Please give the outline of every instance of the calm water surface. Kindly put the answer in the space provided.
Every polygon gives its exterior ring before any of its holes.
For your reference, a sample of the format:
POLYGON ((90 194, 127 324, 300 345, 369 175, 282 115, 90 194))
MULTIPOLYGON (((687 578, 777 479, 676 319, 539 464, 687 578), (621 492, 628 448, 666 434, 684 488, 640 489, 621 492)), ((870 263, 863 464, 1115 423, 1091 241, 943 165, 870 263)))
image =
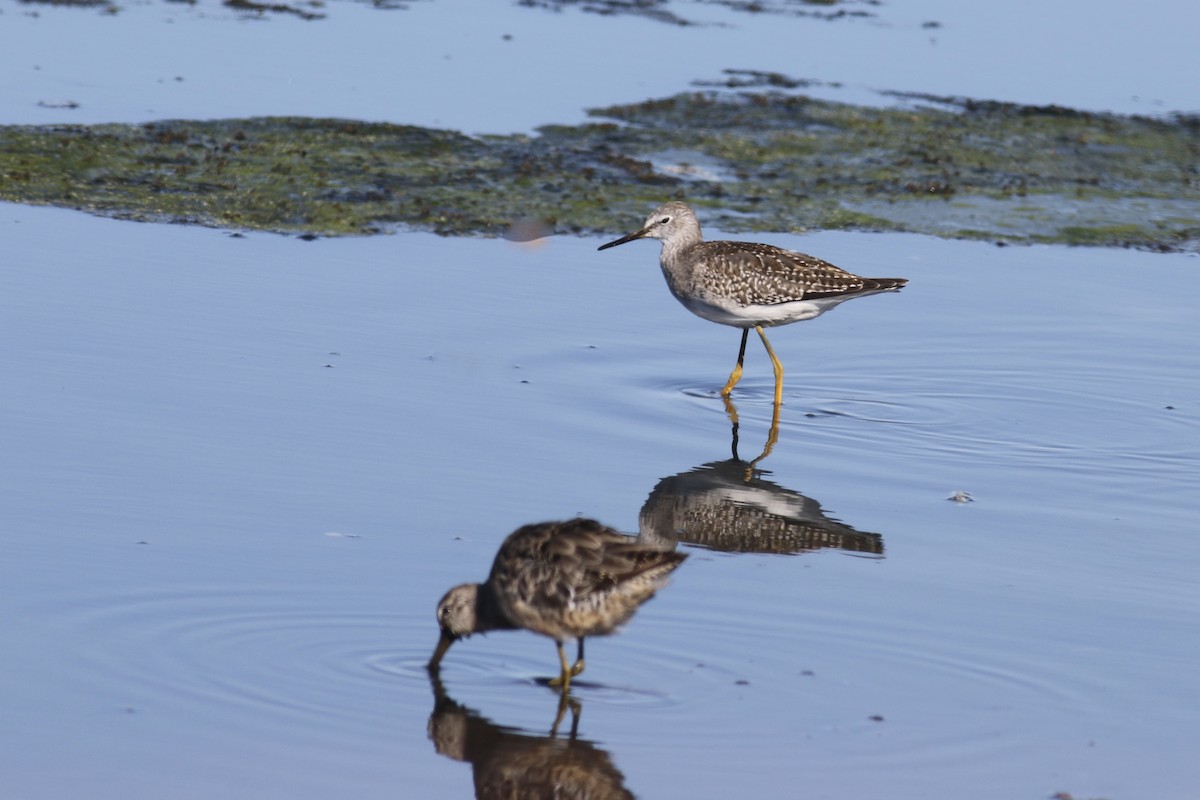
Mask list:
MULTIPOLYGON (((863 299, 771 336, 788 372, 777 444, 751 471, 771 431, 771 371, 756 341, 736 394, 737 454, 728 410, 716 395, 736 357, 737 333, 693 318, 667 294, 651 243, 597 254, 599 241, 554 237, 535 247, 418 234, 317 242, 97 219, 71 212, 0 205, 0 335, 5 344, 0 465, 3 529, 0 775, 10 798, 468 797, 506 779, 552 773, 610 797, 1043 798, 1058 790, 1089 798, 1195 797, 1200 596, 1194 526, 1200 504, 1200 297, 1196 257, 1082 249, 1015 248, 896 235, 763 236, 868 275, 910 277, 903 293, 863 299), (559 698, 541 682, 556 669, 553 645, 531 634, 496 634, 457 645, 434 684, 422 668, 435 643, 434 602, 453 583, 484 578, 500 539, 521 523, 582 514, 657 538, 684 527, 690 560, 620 636, 590 642, 587 669, 552 740, 559 698)), ((428 2, 394 14, 338 3, 324 22, 238 20, 219 6, 130 5, 118 15, 7 4, 0 7, 0 122, 61 123, 298 113, 508 132, 581 119, 585 107, 669 95, 732 66, 845 82, 835 97, 878 102, 877 87, 1148 113, 1199 107, 1191 6, 1075 3, 987 9, 934 3, 878 6, 876 19, 843 24, 735 14, 736 26, 681 28, 624 17, 546 13, 498 3, 487 17, 428 2)), ((730 13, 688 3, 721 23, 730 13)))
POLYGON ((453 2, 412 2, 403 10, 384 11, 365 3, 329 2, 318 8, 327 18, 309 22, 286 14, 246 15, 217 3, 121 2, 119 13, 0 1, 0 124, 90 123, 280 115, 331 116, 507 134, 551 123, 575 124, 585 119, 584 109, 668 96, 693 88, 692 82, 722 79, 724 69, 766 70, 816 82, 803 91, 849 103, 893 103, 878 91, 905 91, 1142 114, 1200 110, 1200 54, 1192 34, 1200 25, 1200 7, 1182 0, 1148 0, 1135 4, 1104 0, 970 4, 948 0, 920 0, 843 6, 873 16, 827 21, 776 14, 738 13, 710 3, 679 0, 668 7, 697 24, 683 27, 626 15, 603 16, 569 8, 561 13, 523 7, 515 2, 475 3, 466 14, 453 2))
MULTIPOLYGON (((831 234, 774 237, 870 274, 909 276, 903 293, 862 299, 811 323, 777 330, 772 340, 789 371, 777 445, 753 476, 731 467, 731 424, 716 394, 736 353, 737 333, 687 315, 663 287, 651 243, 596 254, 597 241, 553 237, 541 248, 419 234, 320 242, 108 221, 57 210, 2 207, 9 261, 0 292, 6 360, 2 473, 8 556, 1 567, 9 697, 2 766, 14 797, 396 796, 468 796, 503 765, 562 763, 642 797, 943 795, 1185 797, 1195 785, 1197 610, 1194 526, 1200 477, 1200 331, 1192 256, 944 242, 915 236, 831 234), (680 543, 693 558, 620 636, 594 641, 576 697, 578 746, 568 747, 571 713, 550 742, 558 697, 539 681, 555 669, 553 645, 531 634, 492 634, 455 647, 436 687, 421 668, 437 639, 432 606, 450 584, 484 577, 500 538, 522 522, 586 513, 628 530, 669 518, 666 510, 724 515, 721 531, 776 531, 789 556, 756 541, 680 543)), ((766 356, 752 347, 737 401, 739 455, 756 457, 769 434, 771 378, 766 356)))

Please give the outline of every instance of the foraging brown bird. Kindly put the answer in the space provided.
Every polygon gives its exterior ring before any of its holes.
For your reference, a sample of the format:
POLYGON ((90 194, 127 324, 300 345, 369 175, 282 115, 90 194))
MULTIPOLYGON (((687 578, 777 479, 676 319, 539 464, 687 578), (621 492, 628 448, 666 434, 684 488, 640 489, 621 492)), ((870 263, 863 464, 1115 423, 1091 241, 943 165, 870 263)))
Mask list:
POLYGON ((756 329, 772 361, 775 375, 775 405, 782 403, 783 368, 762 329, 814 318, 840 303, 853 298, 900 289, 908 282, 903 278, 863 278, 810 255, 765 244, 733 241, 704 241, 700 225, 694 211, 684 203, 671 201, 659 207, 647 217, 641 229, 597 248, 603 250, 638 239, 653 238, 661 240, 660 266, 672 293, 686 308, 706 320, 743 329, 737 363, 720 395, 728 397, 742 375, 745 348, 750 327, 756 329))
POLYGON ((571 678, 584 671, 584 638, 609 634, 632 617, 638 607, 665 585, 669 575, 687 556, 640 544, 633 539, 589 518, 525 525, 508 536, 499 549, 486 582, 462 585, 452 588, 438 603, 437 615, 441 636, 427 667, 436 671, 445 653, 456 640, 492 630, 526 629, 555 639, 561 666, 560 676, 550 682, 567 691, 571 678), (578 652, 575 664, 569 666, 562 645, 568 638, 578 639, 578 652))

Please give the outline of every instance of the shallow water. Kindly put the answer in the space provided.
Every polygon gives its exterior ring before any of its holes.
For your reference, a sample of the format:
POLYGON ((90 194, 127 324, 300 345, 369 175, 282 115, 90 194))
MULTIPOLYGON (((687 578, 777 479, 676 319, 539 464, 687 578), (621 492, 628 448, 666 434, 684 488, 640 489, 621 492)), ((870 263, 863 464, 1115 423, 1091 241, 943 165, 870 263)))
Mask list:
POLYGON ((71 124, 283 115, 344 117, 500 134, 528 131, 549 123, 575 124, 586 120, 585 110, 675 95, 697 81, 722 80, 726 69, 765 70, 812 82, 806 93, 863 105, 894 102, 880 91, 914 92, 1138 114, 1200 110, 1200 55, 1192 34, 1200 23, 1200 8, 1177 0, 980 4, 935 0, 846 6, 875 16, 827 21, 776 14, 738 13, 710 3, 679 0, 669 8, 699 24, 682 27, 624 15, 606 16, 570 9, 557 13, 510 3, 480 4, 466 14, 448 2, 412 2, 401 10, 382 10, 365 3, 327 3, 317 9, 327 17, 308 22, 286 14, 259 16, 235 12, 218 3, 120 2, 120 13, 34 4, 0 3, 0 124, 71 124))
MULTIPOLYGON (((97 219, 73 212, 0 204, 0 335, 5 343, 0 466, 4 556, 0 561, 0 684, 7 690, 0 753, 5 796, 19 798, 466 797, 506 777, 592 781, 593 793, 645 797, 1025 797, 1188 798, 1196 791, 1200 557, 1193 546, 1200 480, 1200 322, 1196 256, 942 241, 918 236, 829 233, 761 238, 819 254, 858 273, 911 279, 904 292, 851 302, 816 321, 770 333, 788 372, 776 445, 752 473, 732 462, 732 420, 717 394, 736 355, 737 333, 690 316, 666 292, 651 243, 596 253, 597 240, 554 237, 534 246, 417 234, 318 242, 97 219), (453 583, 484 578, 500 539, 521 523, 579 514, 648 536, 711 516, 718 537, 685 536, 689 560, 619 636, 595 640, 553 740, 559 697, 543 683, 556 664, 552 644, 531 634, 499 633, 455 645, 434 685, 423 668, 436 640, 434 602, 453 583)), ((813 89, 855 102, 879 102, 877 87, 1144 113, 1199 107, 1190 6, 1064 3, 1030 12, 932 3, 882 6, 869 22, 823 23, 684 5, 733 26, 696 28, 495 4, 492 17, 425 2, 395 13, 336 3, 323 22, 241 20, 215 5, 137 4, 112 17, 74 9, 3 5, 0 22, 0 123, 131 121, 286 113, 345 116, 504 133, 583 119, 584 108, 670 95, 727 67, 769 69, 845 85, 813 89)), ((738 456, 753 460, 770 437, 772 377, 762 349, 752 340, 736 401, 738 456)))
MULTIPOLYGON (((471 795, 472 779, 494 779, 496 764, 568 762, 641 797, 943 795, 1183 797, 1193 788, 1198 592, 1193 537, 1200 455, 1195 257, 1081 249, 1015 248, 896 235, 773 236, 868 274, 909 276, 904 292, 855 301, 812 323, 773 330, 771 338, 788 371, 778 442, 750 482, 704 466, 731 458, 731 423, 716 393, 736 355, 737 333, 689 316, 664 290, 651 243, 596 253, 597 241, 556 237, 538 248, 418 234, 318 242, 101 220, 60 210, 0 206, 10 265, 0 276, 0 324, 7 344, 2 479, 9 556, 0 567, 10 713, 0 759, 12 797, 186 797, 471 795), (484 577, 499 540, 520 523, 584 513, 635 533, 644 504, 671 499, 728 500, 722 510, 876 536, 867 551, 824 547, 787 555, 697 548, 667 588, 619 636, 594 640, 578 687, 580 749, 568 747, 569 711, 554 743, 545 740, 559 708, 556 694, 540 683, 555 665, 552 644, 531 634, 496 634, 457 644, 445 661, 440 701, 422 667, 437 639, 432 605, 450 584, 484 577)), ((739 456, 756 457, 768 436, 772 384, 768 361, 753 341, 736 401, 739 456)))

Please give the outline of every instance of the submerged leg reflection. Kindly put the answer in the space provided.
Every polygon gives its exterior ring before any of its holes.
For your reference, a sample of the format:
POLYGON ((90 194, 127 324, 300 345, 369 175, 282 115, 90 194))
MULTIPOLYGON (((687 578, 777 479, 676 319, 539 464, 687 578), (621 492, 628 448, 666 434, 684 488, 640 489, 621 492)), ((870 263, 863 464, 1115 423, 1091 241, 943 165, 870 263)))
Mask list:
POLYGON ((572 712, 572 723, 568 739, 574 741, 577 737, 581 708, 580 703, 564 691, 560 697, 556 716, 549 733, 550 738, 557 737, 559 727, 568 709, 572 712))
MULTIPOLYGON (((773 404, 772 418, 767 438, 761 453, 748 463, 748 469, 752 469, 760 462, 770 455, 778 440, 781 405, 777 402, 773 404)), ((741 460, 738 452, 740 420, 737 408, 729 397, 725 396, 723 400, 726 413, 731 422, 732 430, 731 434, 732 440, 731 445, 732 455, 735 460, 741 460)))

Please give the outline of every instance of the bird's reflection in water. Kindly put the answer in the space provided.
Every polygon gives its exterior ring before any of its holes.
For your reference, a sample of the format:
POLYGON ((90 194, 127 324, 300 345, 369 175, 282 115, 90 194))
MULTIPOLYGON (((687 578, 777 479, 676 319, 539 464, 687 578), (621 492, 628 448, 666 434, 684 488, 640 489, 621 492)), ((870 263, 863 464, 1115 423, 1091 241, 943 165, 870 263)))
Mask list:
POLYGON ((563 797, 595 798, 602 800, 635 797, 624 785, 624 775, 614 766, 608 752, 576 736, 581 709, 577 701, 565 694, 560 697, 557 717, 549 735, 541 735, 497 724, 450 698, 434 669, 430 674, 435 703, 427 727, 428 735, 438 753, 458 761, 469 762, 472 766, 476 797, 492 799, 563 797), (572 722, 569 735, 561 737, 556 733, 567 709, 571 712, 572 722))
POLYGON ((662 479, 651 492, 639 514, 639 540, 667 549, 681 542, 711 549, 732 552, 795 554, 825 548, 834 548, 866 556, 882 557, 884 550, 882 535, 860 531, 826 515, 818 501, 765 479, 757 465, 770 454, 778 439, 779 406, 775 404, 769 433, 763 451, 749 462, 738 457, 739 421, 736 407, 726 398, 726 409, 732 424, 732 459, 708 463, 688 471, 662 479))

